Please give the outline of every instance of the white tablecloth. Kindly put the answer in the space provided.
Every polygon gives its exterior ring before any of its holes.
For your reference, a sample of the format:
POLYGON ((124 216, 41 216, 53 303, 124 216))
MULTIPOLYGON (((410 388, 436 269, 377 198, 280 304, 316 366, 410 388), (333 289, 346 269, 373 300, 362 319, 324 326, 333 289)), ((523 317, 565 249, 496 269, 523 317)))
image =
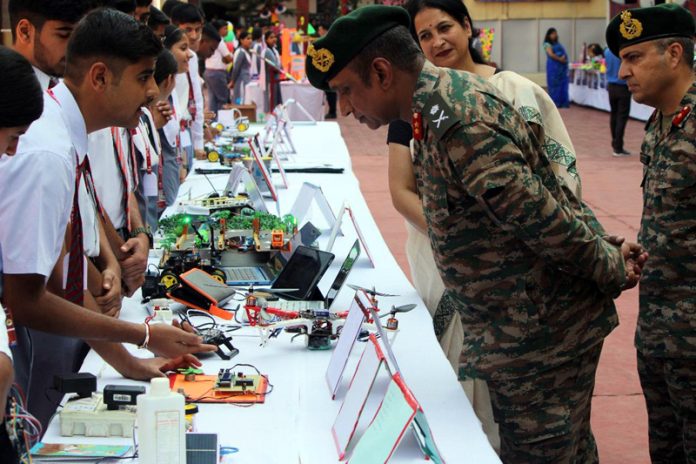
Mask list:
MULTIPOLYGON (((308 83, 297 83, 290 81, 281 81, 281 94, 283 102, 287 102, 290 98, 302 105, 312 118, 317 121, 323 121, 325 116, 324 103, 324 92, 313 87, 308 83)), ((308 116, 296 105, 289 105, 289 116, 292 121, 305 121, 309 120, 308 116)))
MULTIPOLYGON (((375 287, 379 291, 402 295, 395 298, 381 298, 381 307, 418 302, 416 310, 400 317, 400 330, 394 344, 394 350, 405 380, 424 410, 438 446, 446 462, 481 464, 501 462, 490 446, 452 369, 440 349, 432 329, 432 321, 427 310, 388 249, 361 194, 358 181, 350 169, 350 159, 338 125, 332 122, 322 122, 317 125, 299 125, 292 130, 299 159, 309 164, 313 161, 346 167, 345 174, 289 174, 289 189, 280 189, 280 211, 287 214, 304 180, 320 185, 336 213, 344 199, 349 201, 377 264, 377 268, 371 268, 364 251, 347 280, 350 284, 375 287)), ((202 404, 197 419, 197 431, 207 433, 218 433, 220 444, 240 448, 232 462, 262 464, 310 463, 323 464, 339 461, 330 430, 348 386, 345 377, 336 400, 331 400, 324 378, 331 351, 307 351, 302 341, 291 342, 289 334, 283 333, 264 347, 259 346, 258 332, 251 327, 234 333, 233 343, 241 353, 229 362, 215 357, 205 359, 204 364, 205 373, 216 373, 220 367, 230 367, 236 363, 251 363, 267 374, 274 388, 265 403, 246 408, 215 404, 202 404)), ((344 236, 338 238, 333 250, 336 258, 320 284, 321 291, 327 291, 356 236, 347 218, 343 227, 344 236)), ((97 375, 100 389, 111 383, 139 383, 122 378, 91 351, 82 369, 97 375)), ((44 442, 131 444, 131 439, 59 437, 57 419, 50 424, 44 442)), ((412 434, 407 433, 391 462, 425 462, 412 434)), ((180 189, 181 197, 210 193, 210 186, 204 178, 193 174, 180 189)), ((141 322, 146 314, 137 295, 125 301, 121 317, 141 322)), ((376 410, 378 396, 373 394, 362 417, 358 432, 364 429, 376 410)), ((348 307, 354 292, 345 286, 334 304, 338 308, 348 307)), ((223 174, 207 176, 220 190, 225 186, 227 176, 223 174)), ((352 354, 348 371, 353 368, 365 345, 358 343, 352 354)), ((319 228, 326 228, 319 212, 310 210, 312 222, 319 228)), ((388 378, 383 371, 376 383, 376 391, 385 391, 388 378)), ((206 167, 207 162, 197 161, 195 167, 206 167)), ((322 247, 327 241, 326 234, 319 240, 322 247)))
MULTIPOLYGON (((576 69, 570 71, 570 77, 569 92, 570 100, 578 104, 603 110, 609 112, 610 110, 606 79, 606 75, 597 71, 576 69)), ((636 102, 632 99, 630 113, 630 117, 647 122, 653 112, 654 108, 636 102)))

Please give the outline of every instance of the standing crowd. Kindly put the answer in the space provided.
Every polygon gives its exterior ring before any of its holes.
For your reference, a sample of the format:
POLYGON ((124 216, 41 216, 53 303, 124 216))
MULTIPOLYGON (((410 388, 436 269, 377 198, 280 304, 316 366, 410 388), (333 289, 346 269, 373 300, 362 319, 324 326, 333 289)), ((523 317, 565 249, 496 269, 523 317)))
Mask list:
MULTIPOLYGON (((546 36, 550 94, 520 75, 488 65, 471 44, 475 29, 465 5, 460 0, 409 0, 404 7, 364 6, 337 20, 307 51, 306 75, 313 86, 338 95, 338 109, 374 129, 389 124, 389 180, 392 200, 409 224, 408 252, 414 283, 432 314, 435 333, 472 402, 487 435, 505 463, 598 463, 598 455, 590 424, 591 399, 603 340, 619 323, 613 299, 640 283, 640 308, 636 341, 638 368, 649 415, 650 451, 653 463, 696 463, 696 169, 693 57, 694 19, 688 11, 674 4, 628 10, 610 21, 606 33, 609 49, 619 60, 617 74, 635 100, 655 107, 642 147, 644 208, 637 244, 606 232, 583 198, 575 151, 558 109, 568 97, 551 87, 567 79, 567 56, 554 30, 546 36)), ((146 0, 106 0, 96 9, 90 0, 9 0, 13 47, 0 49, 0 294, 8 331, 0 331, 0 414, 5 413, 7 393, 15 381, 25 393, 29 410, 45 427, 61 398, 52 388, 53 375, 76 372, 90 347, 126 378, 151 379, 179 366, 199 365, 194 353, 212 351, 188 326, 124 322, 118 318, 123 296, 131 296, 142 285, 154 228, 165 206, 172 205, 194 159, 203 156, 208 133, 203 86, 208 85, 208 107, 214 111, 243 96, 245 85, 267 62, 279 63, 276 33, 239 32, 234 55, 222 41, 227 24, 206 22, 199 7, 170 0, 159 11, 146 0), (157 355, 147 360, 132 356, 122 344, 134 344, 157 355), (207 60, 202 80, 199 60, 207 60)), ((5 427, 0 425, 0 462, 17 461, 5 427)), ((270 109, 278 100, 277 80, 266 80, 270 109)))

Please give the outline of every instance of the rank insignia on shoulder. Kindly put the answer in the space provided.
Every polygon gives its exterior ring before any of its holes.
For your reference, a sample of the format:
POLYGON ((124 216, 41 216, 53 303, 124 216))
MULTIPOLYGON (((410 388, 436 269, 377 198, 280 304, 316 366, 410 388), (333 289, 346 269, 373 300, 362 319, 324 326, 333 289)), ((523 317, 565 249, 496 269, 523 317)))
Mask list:
POLYGON ((413 113, 412 122, 413 138, 417 141, 423 140, 424 136, 423 132, 422 115, 420 112, 413 113))
POLYGON ((433 93, 424 106, 424 111, 426 121, 428 126, 434 133, 438 139, 442 138, 449 129, 459 122, 459 121, 451 109, 439 93, 433 93))
POLYGON ((681 110, 673 119, 671 124, 675 127, 680 127, 683 122, 690 113, 692 109, 688 106, 684 106, 681 110))

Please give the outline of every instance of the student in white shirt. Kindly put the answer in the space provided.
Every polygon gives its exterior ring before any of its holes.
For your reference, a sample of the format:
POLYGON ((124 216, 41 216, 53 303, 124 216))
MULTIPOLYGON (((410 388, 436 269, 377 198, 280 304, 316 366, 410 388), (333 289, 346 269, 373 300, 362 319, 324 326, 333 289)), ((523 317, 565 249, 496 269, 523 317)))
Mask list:
POLYGON ((179 76, 189 73, 190 58, 193 54, 189 48, 189 42, 185 32, 173 25, 165 27, 165 37, 163 41, 164 47, 170 51, 176 62, 177 67, 174 90, 168 98, 172 111, 172 117, 166 125, 159 129, 163 156, 163 187, 166 206, 170 206, 175 203, 180 183, 185 179, 189 165, 185 150, 184 140, 187 132, 182 121, 185 117, 185 110, 176 93, 177 88, 180 84, 179 76))
MULTIPOLYGON (((228 80, 227 65, 233 61, 232 55, 224 41, 220 40, 212 56, 206 60, 205 65, 206 69, 204 75, 205 80, 208 87, 208 100, 209 110, 216 113, 220 109, 226 104, 230 103, 230 92, 228 86, 228 80)), ((210 27, 214 30, 214 26, 207 24, 204 29, 210 27)), ((223 20, 222 26, 227 26, 223 20)))
POLYGON ((192 4, 180 4, 173 8, 170 15, 172 23, 181 29, 188 38, 189 48, 194 52, 189 60, 189 72, 177 76, 176 92, 184 112, 184 119, 189 121, 190 140, 183 139, 183 145, 187 153, 189 166, 191 166, 194 155, 199 159, 205 158, 203 125, 204 121, 204 104, 202 92, 202 84, 198 69, 198 58, 196 54, 199 50, 201 41, 204 18, 203 12, 196 6, 192 4))
MULTIPOLYGON (((158 369, 169 362, 159 358, 144 360, 133 359, 119 342, 145 346, 157 354, 176 357, 199 351, 213 351, 215 347, 201 344, 200 337, 165 324, 134 324, 98 314, 95 303, 88 292, 84 293, 84 308, 62 298, 64 237, 71 237, 72 227, 65 234, 72 209, 78 163, 86 159, 87 133, 109 126, 135 127, 141 114, 140 108, 154 99, 157 89, 152 76, 155 59, 162 45, 151 31, 128 16, 114 10, 95 10, 79 23, 68 45, 65 81, 44 98, 44 112, 20 140, 16 157, 0 165, 0 224, 13 224, 0 229, 0 246, 3 263, 3 297, 13 316, 19 332, 19 325, 54 334, 86 339, 101 356, 125 376, 144 380, 160 374, 158 369)), ((45 424, 57 403, 46 397, 52 374, 58 366, 38 356, 27 355, 25 342, 21 351, 31 378, 27 381, 30 411, 45 424)))
POLYGON ((231 77, 229 85, 233 87, 233 102, 239 104, 244 104, 244 95, 246 84, 250 82, 251 78, 251 73, 252 57, 250 53, 251 42, 251 37, 248 31, 243 31, 238 35, 239 47, 235 50, 234 57, 234 63, 231 77))
POLYGON ((76 24, 80 19, 91 7, 91 2, 87 0, 9 0, 9 12, 14 49, 25 57, 34 67, 38 79, 44 90, 53 84, 57 83, 59 78, 63 76, 65 68, 65 52, 69 37, 76 24))
MULTIPOLYGON (((30 63, 18 53, 4 47, 0 46, 0 102, 0 158, 7 158, 3 153, 10 155, 15 153, 19 137, 26 131, 31 123, 40 117, 43 110, 43 93, 30 63)), ((10 340, 14 338, 14 331, 10 321, 6 322, 5 309, 0 304, 0 462, 7 463, 17 462, 18 457, 9 439, 4 421, 7 397, 14 380, 14 374, 11 351, 9 346, 10 340)), ((10 224, 2 223, 0 229, 11 226, 10 224)), ((0 299, 2 295, 2 287, 0 282, 0 299)), ((0 258, 0 272, 3 266, 0 258)), ((0 257, 3 250, 0 246, 0 257)))

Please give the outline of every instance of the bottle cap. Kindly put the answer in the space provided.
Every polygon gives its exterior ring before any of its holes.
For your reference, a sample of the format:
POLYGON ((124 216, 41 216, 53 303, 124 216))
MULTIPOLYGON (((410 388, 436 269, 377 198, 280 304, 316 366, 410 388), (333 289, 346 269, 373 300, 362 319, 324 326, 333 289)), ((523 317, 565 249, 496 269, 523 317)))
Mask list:
POLYGON ((165 396, 171 392, 170 387, 169 379, 164 377, 160 377, 156 378, 152 378, 151 383, 150 394, 156 396, 165 396))

